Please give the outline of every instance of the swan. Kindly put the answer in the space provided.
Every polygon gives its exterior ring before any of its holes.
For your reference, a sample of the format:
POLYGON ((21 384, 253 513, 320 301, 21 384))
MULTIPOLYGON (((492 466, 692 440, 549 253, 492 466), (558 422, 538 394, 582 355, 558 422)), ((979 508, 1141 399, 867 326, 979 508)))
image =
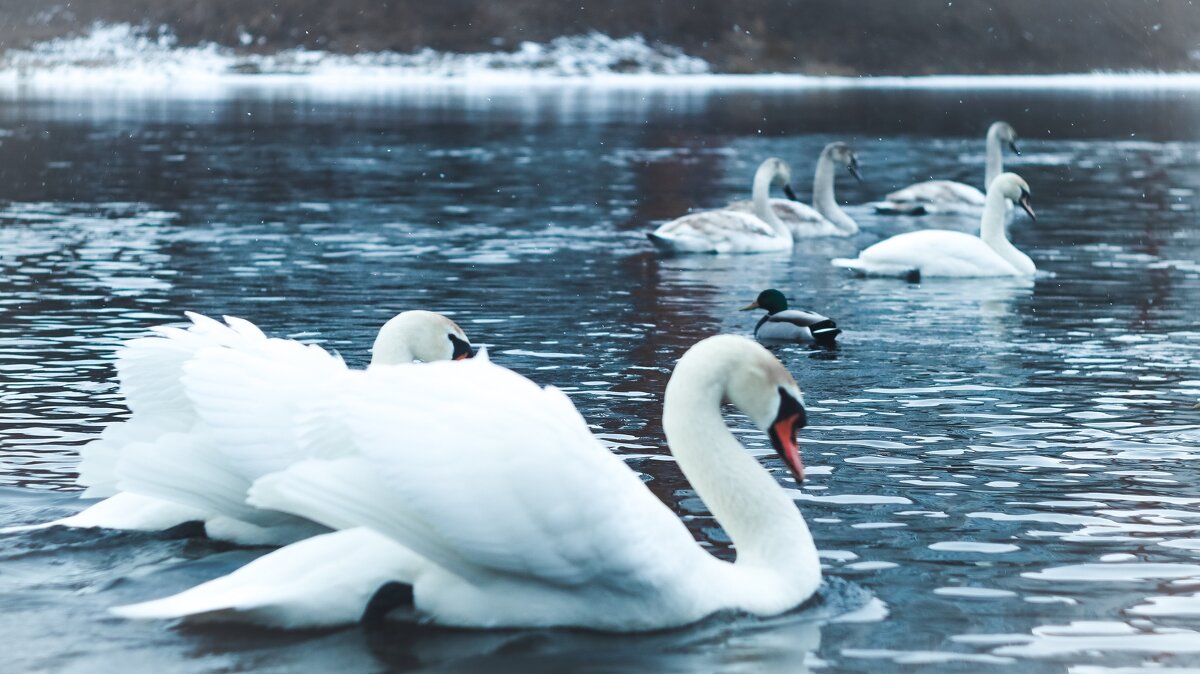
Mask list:
MULTIPOLYGON (((834 180, 837 166, 844 166, 861 184, 862 180, 855 151, 847 144, 842 142, 834 142, 825 146, 818 159, 813 184, 813 206, 790 199, 772 199, 768 202, 777 216, 791 231, 794 238, 833 236, 850 236, 860 231, 857 223, 840 208, 834 193, 834 180)), ((753 202, 743 200, 731 203, 726 209, 744 212, 753 212, 753 202)))
POLYGON ((1037 270, 1031 259, 1011 244, 1006 235, 1005 210, 1009 201, 1016 202, 1036 221, 1036 217, 1030 203, 1029 185, 1014 173, 1002 173, 989 186, 979 236, 948 230, 923 230, 901 234, 875 244, 862 251, 856 259, 836 258, 831 264, 868 276, 900 276, 914 282, 927 277, 961 277, 1032 276, 1037 270))
MULTIPOLYGON (((763 430, 797 482, 804 473, 795 434, 807 421, 801 391, 783 365, 761 346, 744 337, 721 335, 698 342, 681 357, 666 388, 663 417, 667 440, 680 468, 738 549, 736 562, 721 561, 698 544, 680 519, 642 483, 637 474, 593 437, 571 401, 556 388, 542 388, 511 371, 477 359, 452 368, 446 364, 368 371, 340 390, 338 414, 350 456, 301 462, 257 480, 249 498, 255 506, 289 512, 348 532, 365 526, 412 551, 411 567, 392 579, 410 583, 415 609, 436 624, 475 628, 576 627, 625 632, 668 628, 692 623, 718 611, 733 610, 767 617, 795 608, 813 595, 822 578, 816 549, 802 514, 768 471, 742 447, 721 418, 721 403, 727 399, 763 430)), ((116 609, 123 615, 151 618, 135 606, 116 609)), ((323 605, 294 608, 323 612, 323 605)))
POLYGON ((768 158, 756 170, 752 190, 753 213, 727 209, 703 211, 689 214, 663 224, 647 236, 655 245, 665 251, 688 253, 752 253, 791 250, 793 243, 791 231, 779 218, 769 204, 769 191, 772 186, 781 187, 790 198, 796 198, 790 186, 790 168, 782 159, 768 158))
MULTIPOLYGON (((959 182, 944 180, 932 180, 914 184, 887 195, 884 201, 872 203, 877 213, 919 215, 929 213, 976 213, 984 207, 986 198, 984 193, 972 186, 959 182)), ((1003 158, 1002 143, 1006 143, 1015 154, 1021 155, 1016 143, 1016 133, 1012 126, 999 120, 989 127, 986 138, 985 190, 989 187, 994 179, 1003 172, 1003 158)))
POLYGON ((814 342, 820 344, 833 344, 840 331, 833 320, 814 312, 801 310, 789 309, 786 297, 778 289, 769 289, 761 292, 754 301, 743 307, 742 311, 765 309, 768 313, 759 320, 755 327, 754 334, 756 338, 767 341, 814 342))
MULTIPOLYGON (((132 340, 117 353, 116 367, 121 391, 131 412, 129 419, 108 425, 97 439, 82 448, 78 484, 85 487, 83 498, 106 498, 75 515, 46 523, 6 529, 8 533, 57 526, 159 531, 188 521, 204 521, 209 536, 250 544, 269 543, 305 537, 326 529, 275 514, 258 513, 244 504, 246 490, 262 471, 280 469, 294 455, 292 412, 304 399, 320 399, 325 386, 349 372, 341 359, 319 348, 288 340, 269 339, 251 322, 227 316, 224 323, 190 312, 188 328, 157 327, 152 336, 132 340), (273 418, 277 432, 254 438, 238 437, 213 415, 214 395, 241 401, 241 413, 273 418), (241 367, 268 356, 293 368, 288 381, 269 381, 269 373, 256 380, 241 377, 241 367), (272 460, 252 464, 224 451, 250 441, 273 450, 272 460)), ((371 368, 421 361, 458 360, 475 355, 470 342, 461 328, 445 316, 427 311, 405 311, 383 324, 372 347, 371 368)))

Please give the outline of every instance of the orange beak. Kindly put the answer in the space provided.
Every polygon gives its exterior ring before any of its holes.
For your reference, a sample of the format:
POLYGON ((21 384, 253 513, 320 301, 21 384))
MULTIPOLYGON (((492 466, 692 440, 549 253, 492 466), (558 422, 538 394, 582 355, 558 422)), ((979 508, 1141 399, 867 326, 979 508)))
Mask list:
POLYGON ((778 421, 772 425, 769 435, 777 452, 783 460, 798 483, 802 483, 804 479, 804 468, 800 454, 799 446, 795 437, 795 426, 799 416, 794 415, 778 421))

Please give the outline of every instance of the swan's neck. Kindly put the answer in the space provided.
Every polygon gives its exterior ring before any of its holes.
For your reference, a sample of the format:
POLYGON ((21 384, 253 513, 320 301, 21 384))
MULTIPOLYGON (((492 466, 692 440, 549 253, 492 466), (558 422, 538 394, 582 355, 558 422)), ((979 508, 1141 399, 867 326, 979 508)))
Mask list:
POLYGON ((1033 274, 1035 270, 1032 261, 1009 241, 1006 231, 1007 211, 1007 200, 999 189, 990 189, 987 193, 985 207, 981 222, 980 237, 987 244, 999 255, 1011 264, 1020 272, 1024 274, 1033 274))
POLYGON ((843 211, 837 202, 834 190, 836 168, 833 160, 823 151, 818 160, 814 176, 813 189, 814 209, 842 231, 852 234, 858 231, 858 225, 850 216, 843 211))
POLYGON ((995 178, 1003 172, 1003 153, 1001 141, 999 137, 999 133, 997 129, 989 129, 986 142, 986 161, 984 191, 988 189, 995 178))
POLYGON ((767 165, 759 168, 755 175, 752 194, 752 201, 755 215, 770 226, 777 236, 792 240, 791 230, 778 218, 770 204, 770 188, 775 176, 773 171, 767 165))
POLYGON ((820 565, 815 547, 805 521, 792 501, 771 476, 738 442, 725 424, 719 411, 725 390, 720 377, 706 376, 712 369, 701 372, 695 367, 685 369, 682 361, 667 387, 663 418, 668 442, 681 470, 731 539, 737 551, 737 566, 766 567, 802 582, 820 565))

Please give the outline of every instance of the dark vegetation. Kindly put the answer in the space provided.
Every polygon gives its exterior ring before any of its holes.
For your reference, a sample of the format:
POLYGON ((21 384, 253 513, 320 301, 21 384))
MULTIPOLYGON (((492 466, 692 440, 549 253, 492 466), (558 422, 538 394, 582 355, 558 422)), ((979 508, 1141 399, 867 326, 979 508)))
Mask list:
POLYGON ((617 37, 640 33, 649 41, 678 46, 725 72, 793 72, 847 74, 1025 73, 1144 69, 1200 70, 1200 6, 1185 0, 641 0, 245 0, 0 0, 0 48, 20 47, 47 38, 84 32, 95 21, 169 27, 184 44, 212 42, 244 50, 268 52, 298 46, 350 53, 381 50, 411 51, 425 47, 464 52, 512 49, 525 40, 541 41, 595 30, 617 37))

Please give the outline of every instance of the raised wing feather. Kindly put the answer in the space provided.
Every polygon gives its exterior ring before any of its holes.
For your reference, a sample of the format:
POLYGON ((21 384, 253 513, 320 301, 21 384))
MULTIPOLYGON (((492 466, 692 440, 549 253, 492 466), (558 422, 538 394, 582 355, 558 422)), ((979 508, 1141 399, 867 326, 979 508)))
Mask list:
POLYGON ((187 313, 192 325, 187 328, 159 327, 153 329, 154 335, 130 341, 117 352, 116 367, 120 390, 131 413, 129 420, 109 425, 98 439, 82 448, 79 483, 88 487, 85 497, 108 496, 116 493, 116 467, 124 447, 136 442, 148 442, 165 433, 184 432, 194 425, 197 419, 195 409, 183 383, 184 366, 201 350, 217 347, 244 348, 265 338, 259 330, 247 322, 232 318, 229 326, 199 314, 187 313))
POLYGON ((309 516, 319 509, 323 523, 341 527, 364 524, 388 535, 446 569, 466 578, 508 574, 561 585, 609 579, 624 583, 623 592, 677 573, 700 551, 682 523, 644 487, 636 474, 595 440, 567 397, 555 389, 543 389, 514 373, 487 363, 432 363, 408 371, 373 370, 344 395, 344 416, 360 458, 302 464, 259 481, 252 491, 252 502, 309 516))

